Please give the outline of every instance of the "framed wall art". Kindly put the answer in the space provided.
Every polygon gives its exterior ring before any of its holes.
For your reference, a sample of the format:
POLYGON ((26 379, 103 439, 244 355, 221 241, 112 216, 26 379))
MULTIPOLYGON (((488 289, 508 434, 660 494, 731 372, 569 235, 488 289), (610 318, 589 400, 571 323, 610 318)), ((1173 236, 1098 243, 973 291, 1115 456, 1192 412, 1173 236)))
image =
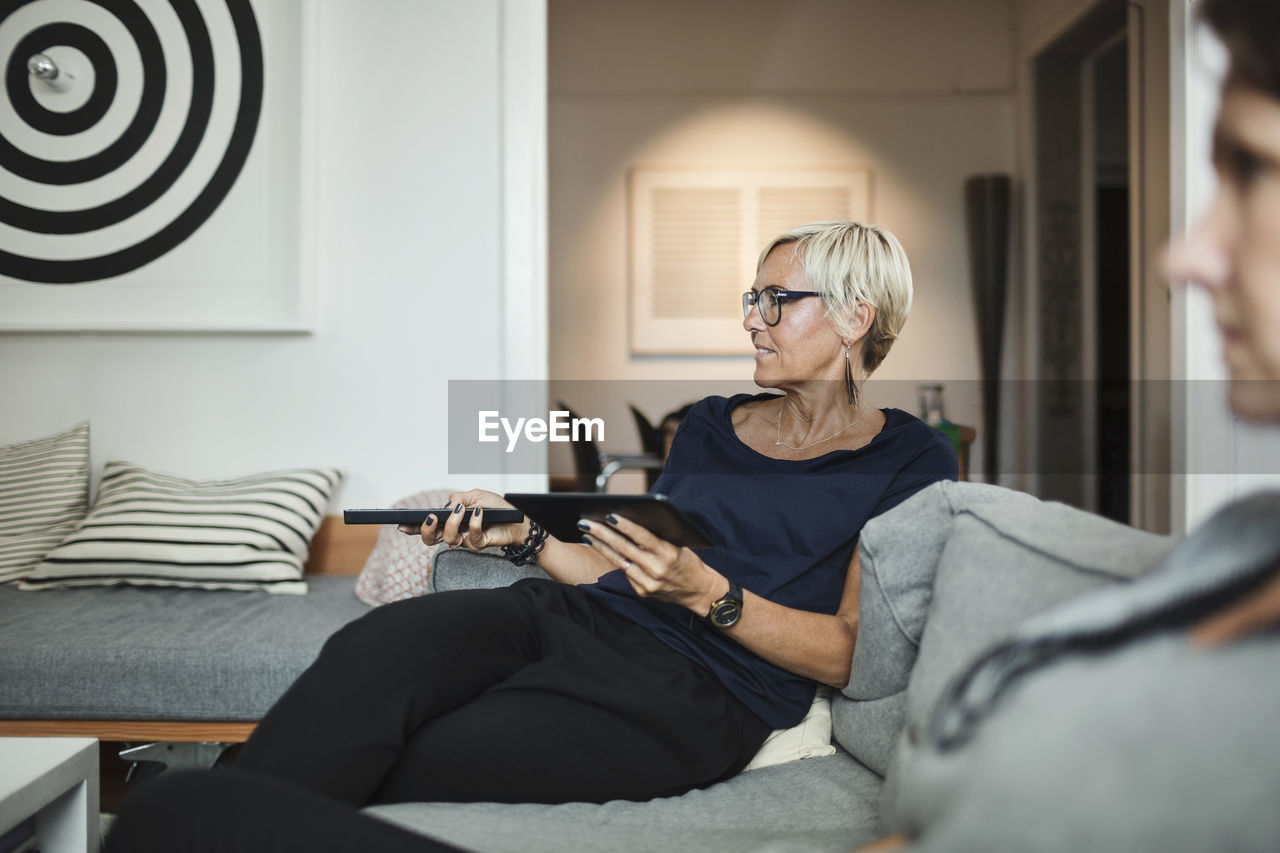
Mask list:
POLYGON ((742 333, 741 294, 752 285, 759 251, 771 238, 800 223, 841 219, 866 221, 870 213, 870 172, 863 167, 820 169, 789 169, 719 170, 638 167, 630 173, 629 200, 631 312, 630 317, 630 347, 633 354, 750 354, 742 333))
POLYGON ((302 85, 310 38, 309 15, 302 0, 137 0, 32 0, 5 4, 0 19, 0 56, 5 63, 5 84, 0 94, 0 331, 172 331, 305 332, 312 326, 312 307, 305 268, 310 229, 304 195, 311 154, 304 129, 312 114, 302 85))

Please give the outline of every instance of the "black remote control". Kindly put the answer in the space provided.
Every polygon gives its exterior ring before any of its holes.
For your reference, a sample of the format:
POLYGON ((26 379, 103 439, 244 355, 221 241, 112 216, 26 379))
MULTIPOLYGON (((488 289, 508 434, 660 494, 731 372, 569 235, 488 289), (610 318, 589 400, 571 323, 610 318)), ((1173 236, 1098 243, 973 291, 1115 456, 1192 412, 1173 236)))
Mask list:
MULTIPOLYGON (((349 524, 408 524, 419 526, 424 523, 428 515, 435 515, 442 525, 454 511, 446 508, 432 509, 421 509, 352 509, 344 510, 344 523, 349 524)), ((520 510, 500 508, 485 508, 482 517, 482 524, 486 526, 522 522, 525 516, 520 510)), ((470 523, 472 508, 467 507, 462 513, 463 518, 461 523, 464 528, 470 523)))

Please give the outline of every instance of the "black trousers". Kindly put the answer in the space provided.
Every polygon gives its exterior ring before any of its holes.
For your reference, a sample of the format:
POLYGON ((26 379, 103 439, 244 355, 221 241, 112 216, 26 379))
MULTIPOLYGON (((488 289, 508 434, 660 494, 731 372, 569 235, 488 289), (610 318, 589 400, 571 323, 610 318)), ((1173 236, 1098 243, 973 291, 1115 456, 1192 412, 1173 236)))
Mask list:
POLYGON ((263 719, 230 769, 165 774, 126 801, 108 840, 106 853, 180 850, 249 853, 384 851, 388 853, 443 853, 456 849, 359 812, 359 805, 407 801, 597 802, 671 795, 729 777, 748 763, 770 730, 704 669, 672 651, 645 630, 601 608, 577 588, 546 581, 524 581, 503 590, 446 592, 383 606, 343 628, 326 643, 318 658, 263 719))
POLYGON ((184 771, 166 773, 131 796, 112 827, 102 853, 196 853, 202 851, 233 853, 457 853, 459 849, 370 816, 308 790, 256 774, 220 769, 212 771, 184 771))
POLYGON ((649 798, 677 794, 733 776, 749 762, 769 732, 768 726, 743 706, 711 673, 661 643, 646 630, 600 607, 579 588, 544 580, 526 580, 504 589, 446 592, 382 606, 342 629, 327 642, 317 659, 264 718, 237 758, 234 767, 288 782, 351 805, 421 801, 559 802, 649 798))

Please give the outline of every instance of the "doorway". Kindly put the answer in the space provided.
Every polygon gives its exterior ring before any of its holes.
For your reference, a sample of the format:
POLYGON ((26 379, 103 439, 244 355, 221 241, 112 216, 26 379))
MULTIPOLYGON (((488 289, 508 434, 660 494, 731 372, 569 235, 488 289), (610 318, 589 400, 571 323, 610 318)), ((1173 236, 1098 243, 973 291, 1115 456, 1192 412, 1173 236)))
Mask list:
POLYGON ((1143 6, 1123 0, 1102 0, 1032 60, 1034 159, 1030 210, 1035 286, 1035 378, 1032 404, 1037 425, 1033 442, 1039 495, 1156 531, 1168 530, 1167 462, 1159 462, 1168 447, 1167 399, 1169 311, 1163 288, 1153 297, 1148 258, 1163 238, 1151 217, 1167 204, 1167 183, 1156 174, 1167 159, 1154 149, 1153 114, 1159 119, 1158 80, 1152 80, 1151 34, 1143 6))
POLYGON ((1083 372, 1083 393, 1087 414, 1084 424, 1086 471, 1096 471, 1096 477, 1085 480, 1084 506, 1116 521, 1130 522, 1131 339, 1131 261, 1128 66, 1129 43, 1127 34, 1118 34, 1085 59, 1082 70, 1084 102, 1083 245, 1085 368, 1083 372))

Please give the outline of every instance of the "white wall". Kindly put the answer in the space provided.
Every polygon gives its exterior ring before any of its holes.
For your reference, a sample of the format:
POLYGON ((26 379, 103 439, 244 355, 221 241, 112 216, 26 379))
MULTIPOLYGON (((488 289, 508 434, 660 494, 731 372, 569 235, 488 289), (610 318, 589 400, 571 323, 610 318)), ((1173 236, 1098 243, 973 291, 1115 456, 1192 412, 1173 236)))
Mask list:
MULTIPOLYGON (((340 465, 350 474, 337 506, 382 504, 422 488, 487 482, 447 474, 444 405, 447 379, 502 377, 500 298, 503 291, 504 193, 503 60, 502 0, 378 0, 328 0, 308 4, 315 17, 314 64, 305 82, 315 90, 313 208, 316 224, 313 264, 318 323, 314 334, 297 336, 32 334, 0 336, 0 444, 31 438, 90 419, 95 468, 112 456, 192 477, 218 477, 294 465, 340 465), (377 76, 374 57, 394 71, 390 79, 377 76)), ((537 354, 525 360, 533 377, 540 374, 537 354)))
MULTIPOLYGON (((591 0, 551 0, 549 21, 551 218, 550 373, 552 379, 668 380, 705 379, 749 381, 753 367, 746 333, 740 358, 635 357, 628 353, 626 174, 632 166, 868 166, 872 172, 872 220, 895 232, 909 252, 917 299, 909 323, 875 378, 897 380, 875 403, 916 409, 912 388, 917 380, 973 380, 980 377, 963 217, 963 178, 974 173, 1014 171, 1013 32, 1007 0, 873 2, 869 0, 720 0, 601 3, 591 0)), ((947 401, 950 420, 980 424, 980 402, 972 395, 947 401)), ((665 401, 653 399, 646 408, 654 416, 687 400, 678 385, 665 401)), ((629 427, 604 444, 615 451, 635 450, 637 442, 629 427)), ((619 401, 616 411, 594 412, 610 423, 630 423, 619 401)), ((975 447, 974 468, 981 468, 980 448, 975 447)))

